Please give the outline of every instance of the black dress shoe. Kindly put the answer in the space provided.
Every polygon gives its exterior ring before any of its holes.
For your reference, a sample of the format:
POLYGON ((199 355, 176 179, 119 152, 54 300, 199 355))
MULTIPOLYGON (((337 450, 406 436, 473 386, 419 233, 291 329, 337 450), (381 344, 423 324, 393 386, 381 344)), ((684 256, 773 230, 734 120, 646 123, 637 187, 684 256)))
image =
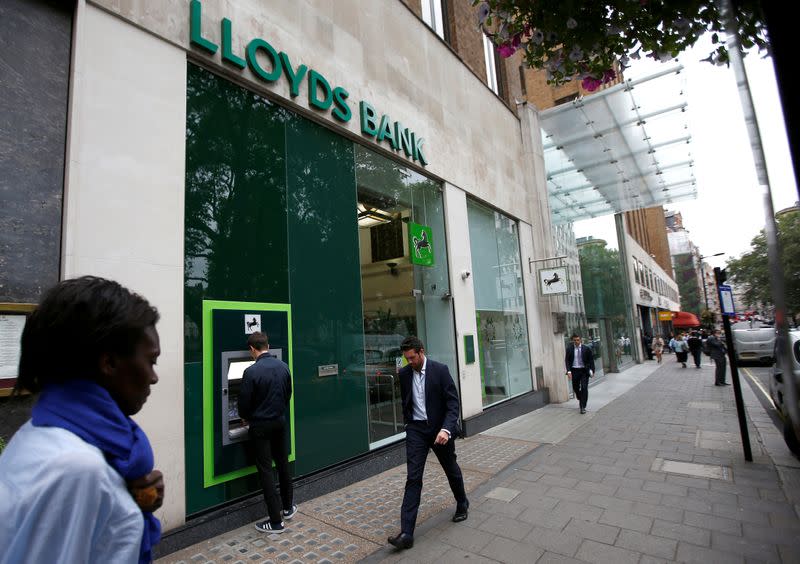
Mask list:
POLYGON ((581 414, 585 414, 586 413, 586 409, 582 408, 581 407, 580 412, 581 414))
POLYGON ((719 385, 723 386, 727 386, 730 385, 730 384, 726 382, 723 382, 719 385))
POLYGON ((405 533, 401 533, 393 537, 388 537, 388 543, 401 550, 406 549, 413 547, 414 541, 413 536, 409 534, 405 533))
POLYGON ((452 519, 453 522, 461 522, 467 520, 468 516, 468 506, 464 508, 457 507, 456 511, 452 519))

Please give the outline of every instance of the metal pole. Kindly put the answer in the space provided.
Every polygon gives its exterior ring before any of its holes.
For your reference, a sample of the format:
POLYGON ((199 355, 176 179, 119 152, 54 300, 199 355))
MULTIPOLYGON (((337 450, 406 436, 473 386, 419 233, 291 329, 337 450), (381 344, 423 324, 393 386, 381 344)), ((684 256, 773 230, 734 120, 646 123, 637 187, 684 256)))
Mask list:
MULTIPOLYGON (((720 308, 723 320, 723 325, 725 333, 728 356, 731 370, 731 377, 733 385, 738 419, 744 452, 745 460, 749 462, 753 460, 743 401, 734 345, 730 321, 728 316, 722 308, 722 300, 720 297, 720 308)), ((717 288, 721 282, 720 277, 721 269, 715 266, 714 271, 717 288)))

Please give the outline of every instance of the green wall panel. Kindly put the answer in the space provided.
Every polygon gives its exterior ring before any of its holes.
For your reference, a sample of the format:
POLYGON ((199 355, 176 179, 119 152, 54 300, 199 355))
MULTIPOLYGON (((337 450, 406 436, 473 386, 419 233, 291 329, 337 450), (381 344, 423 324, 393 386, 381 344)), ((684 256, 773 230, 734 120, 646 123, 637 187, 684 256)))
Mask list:
POLYGON ((186 479, 187 514, 191 515, 259 490, 255 474, 204 487, 203 475, 202 300, 244 301, 292 304, 296 461, 292 466, 294 476, 306 474, 368 451, 367 412, 364 367, 348 367, 348 360, 363 352, 363 329, 356 215, 356 192, 352 143, 190 63, 187 75, 186 198, 185 209, 185 369, 186 479), (318 377, 319 365, 339 364, 338 376, 318 377))
POLYGON ((289 210, 288 228, 289 242, 290 287, 294 326, 294 351, 297 417, 297 472, 303 474, 368 451, 366 388, 363 366, 349 367, 352 358, 363 359, 363 326, 353 147, 352 143, 317 125, 300 118, 287 121, 287 143, 289 210), (318 365, 338 364, 339 376, 318 377, 318 365))

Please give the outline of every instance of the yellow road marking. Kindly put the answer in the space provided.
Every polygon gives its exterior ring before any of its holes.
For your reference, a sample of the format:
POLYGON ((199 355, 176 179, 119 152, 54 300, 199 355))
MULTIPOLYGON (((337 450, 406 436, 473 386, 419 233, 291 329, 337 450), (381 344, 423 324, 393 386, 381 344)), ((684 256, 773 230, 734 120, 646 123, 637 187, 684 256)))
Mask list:
POLYGON ((743 371, 765 396, 774 409, 777 409, 772 399, 770 394, 763 386, 751 373, 746 367, 742 367, 743 371))

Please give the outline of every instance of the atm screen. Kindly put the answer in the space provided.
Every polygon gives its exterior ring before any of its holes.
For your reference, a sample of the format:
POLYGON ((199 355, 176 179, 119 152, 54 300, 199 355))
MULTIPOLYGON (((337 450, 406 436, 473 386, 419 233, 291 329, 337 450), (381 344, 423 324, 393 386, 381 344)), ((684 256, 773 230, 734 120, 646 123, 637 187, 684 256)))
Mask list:
POLYGON ((236 360, 229 363, 227 378, 229 383, 236 380, 242 380, 245 369, 252 365, 255 362, 252 360, 236 360))

